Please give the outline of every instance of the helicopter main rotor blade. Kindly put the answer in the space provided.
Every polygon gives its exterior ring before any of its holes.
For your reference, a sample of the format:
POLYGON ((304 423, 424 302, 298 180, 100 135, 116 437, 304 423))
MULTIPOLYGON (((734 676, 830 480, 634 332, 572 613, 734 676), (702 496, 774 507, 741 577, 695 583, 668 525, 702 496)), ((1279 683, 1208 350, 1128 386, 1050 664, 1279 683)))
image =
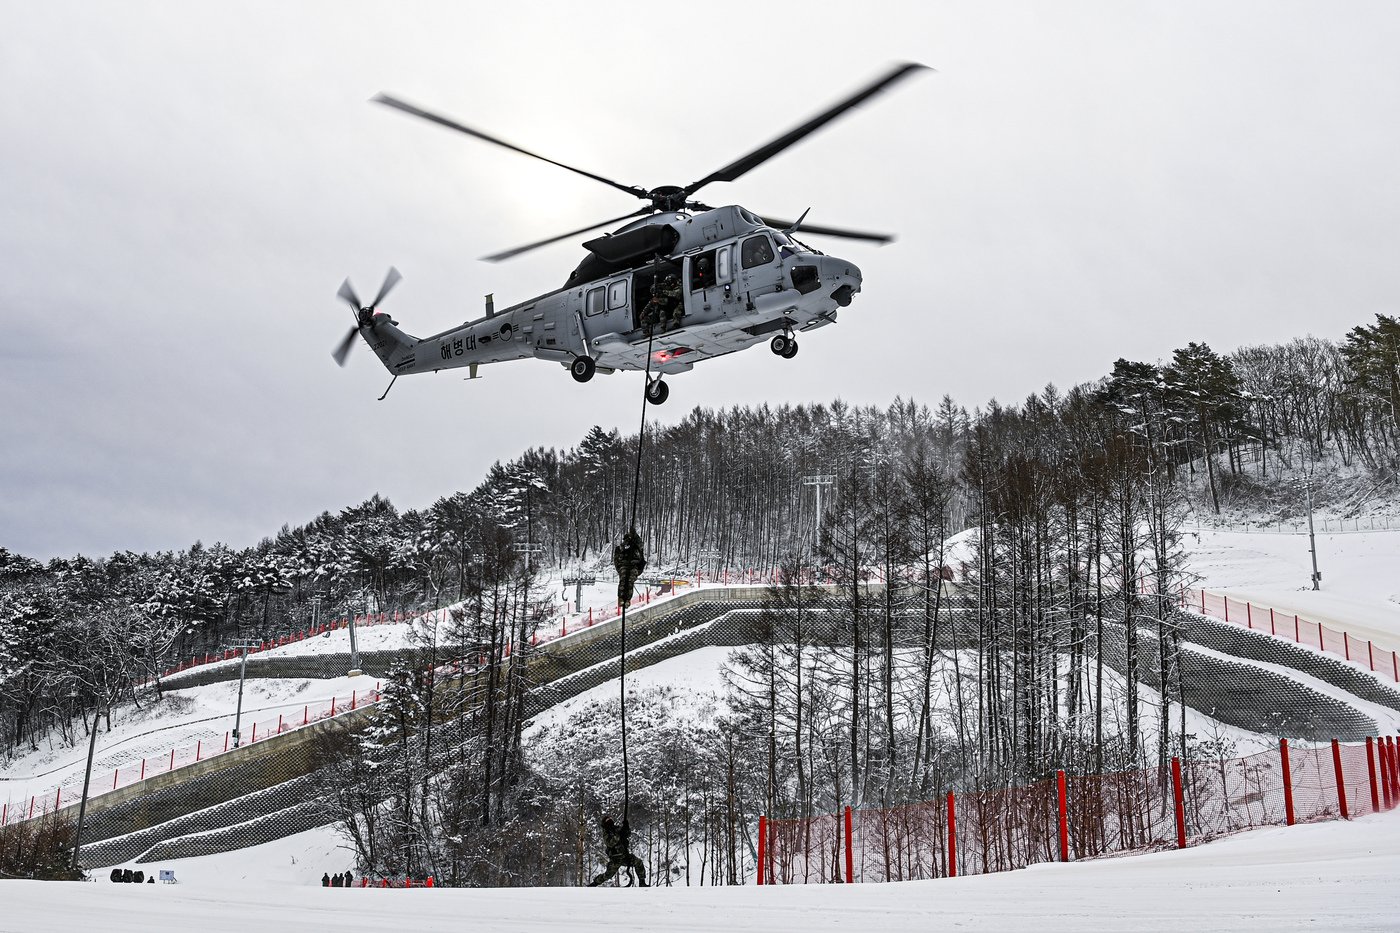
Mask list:
POLYGON ((362 306, 356 293, 348 278, 343 283, 337 293, 338 296, 350 304, 353 313, 357 316, 359 311, 362 306))
POLYGON ((733 181, 774 156, 890 86, 915 71, 923 70, 928 67, 917 63, 905 63, 898 66, 875 82, 792 130, 700 180, 682 189, 687 197, 713 181, 733 181))
POLYGON ((352 328, 345 337, 332 353, 333 358, 339 366, 344 367, 348 354, 352 348, 355 339, 359 332, 358 327, 352 328))
POLYGON ((380 92, 374 96, 371 100, 438 124, 510 150, 554 165, 641 198, 649 198, 648 192, 636 186, 629 186, 596 174, 553 160, 464 125, 451 119, 425 110, 380 92))
POLYGON ((611 219, 592 224, 566 233, 501 252, 482 257, 485 261, 498 262, 544 246, 588 232, 603 226, 612 225, 631 218, 651 213, 651 207, 647 206, 636 211, 611 219))
MULTIPOLYGON (((886 244, 894 240, 894 235, 856 231, 840 228, 828 227, 811 224, 803 222, 796 233, 800 235, 812 234, 870 241, 886 244)), ((794 225, 794 222, 771 217, 767 215, 760 215, 766 224, 780 230, 786 230, 794 225)))
POLYGON ((391 266, 381 287, 373 302, 368 306, 372 309, 377 309, 379 305, 395 285, 402 279, 402 275, 395 267, 391 266))

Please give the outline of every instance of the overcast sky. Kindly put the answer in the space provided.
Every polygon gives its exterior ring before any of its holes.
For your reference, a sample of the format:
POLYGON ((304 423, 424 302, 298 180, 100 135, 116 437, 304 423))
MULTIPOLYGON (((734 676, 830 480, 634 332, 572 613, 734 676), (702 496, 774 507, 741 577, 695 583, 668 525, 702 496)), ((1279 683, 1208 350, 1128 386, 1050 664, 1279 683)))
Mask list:
POLYGON ((1103 376, 1118 356, 1157 361, 1192 339, 1224 350, 1312 333, 1334 338, 1375 314, 1400 311, 1400 3, 558 3, 76 3, 3 0, 0 36, 0 392, 0 545, 36 557, 184 548, 197 539, 241 545, 381 492, 405 509, 475 485, 492 462, 534 445, 572 447, 593 423, 634 431, 640 374, 619 374, 577 386, 561 366, 532 360, 487 367, 475 383, 448 373, 410 377, 377 403, 389 377, 363 345, 340 371, 328 355, 350 321, 335 291, 346 274, 369 296, 392 263, 406 278, 385 306, 408 332, 425 336, 477 315, 487 291, 503 306, 560 286, 583 252, 569 241, 496 266, 475 257, 629 211, 638 203, 607 187, 366 102, 377 91, 395 94, 566 162, 642 187, 692 182, 806 118, 901 60, 933 66, 732 184, 707 187, 704 200, 828 224, 897 233, 887 248, 830 239, 815 244, 862 266, 865 288, 837 326, 811 334, 791 362, 758 348, 675 377, 661 420, 677 421, 694 406, 953 397, 970 406, 1103 376))

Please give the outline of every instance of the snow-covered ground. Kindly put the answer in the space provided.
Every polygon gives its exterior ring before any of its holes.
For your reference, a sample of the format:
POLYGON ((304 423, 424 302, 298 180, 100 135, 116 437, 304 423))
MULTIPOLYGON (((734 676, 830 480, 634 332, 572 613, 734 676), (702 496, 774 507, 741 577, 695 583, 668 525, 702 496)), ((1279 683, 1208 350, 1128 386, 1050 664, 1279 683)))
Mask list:
POLYGON ((1321 591, 1310 590, 1311 561, 1307 534, 1244 533, 1203 528, 1188 534, 1189 569, 1200 576, 1202 589, 1228 593, 1230 597, 1302 616, 1390 649, 1400 649, 1400 531, 1317 535, 1317 558, 1322 577, 1321 591))
POLYGON ((1186 850, 1072 864, 1043 864, 1019 871, 942 880, 877 885, 788 887, 465 889, 322 889, 319 874, 343 868, 343 855, 321 829, 238 853, 145 866, 174 869, 181 885, 116 885, 108 883, 1 882, 0 930, 30 933, 95 928, 110 933, 195 929, 208 933, 225 931, 375 933, 404 928, 419 933, 471 930, 510 931, 617 930, 794 933, 835 930, 923 933, 933 930, 1093 933, 1099 931, 1220 933, 1395 930, 1400 912, 1400 887, 1395 884, 1400 858, 1400 811, 1363 819, 1257 830, 1186 850))

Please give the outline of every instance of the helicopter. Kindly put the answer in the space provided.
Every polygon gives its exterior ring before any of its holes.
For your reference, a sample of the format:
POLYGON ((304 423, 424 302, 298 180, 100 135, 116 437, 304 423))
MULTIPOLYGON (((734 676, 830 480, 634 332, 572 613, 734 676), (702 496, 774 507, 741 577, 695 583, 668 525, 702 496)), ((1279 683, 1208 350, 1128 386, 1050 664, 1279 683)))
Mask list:
POLYGON ((870 98, 926 66, 904 62, 811 119, 688 186, 635 187, 550 159, 381 92, 372 101, 600 182, 647 202, 636 211, 483 258, 494 262, 625 221, 620 228, 582 243, 587 253, 561 288, 499 310, 487 294, 483 316, 426 338, 412 337, 378 307, 402 276, 392 266, 374 299, 364 305, 347 278, 337 294, 351 306, 354 325, 331 355, 343 367, 357 336, 362 337, 393 377, 381 401, 400 375, 463 368, 475 379, 482 364, 534 358, 561 363, 578 383, 586 383, 599 373, 646 371, 645 400, 658 405, 668 400, 669 387, 662 377, 689 371, 698 362, 746 349, 767 340, 774 355, 790 360, 799 352, 796 335, 835 323, 839 309, 849 306, 862 287, 862 272, 853 262, 817 251, 798 239, 798 233, 888 243, 890 235, 803 224, 810 207, 794 222, 762 217, 738 205, 712 207, 692 197, 710 183, 733 181, 870 98))

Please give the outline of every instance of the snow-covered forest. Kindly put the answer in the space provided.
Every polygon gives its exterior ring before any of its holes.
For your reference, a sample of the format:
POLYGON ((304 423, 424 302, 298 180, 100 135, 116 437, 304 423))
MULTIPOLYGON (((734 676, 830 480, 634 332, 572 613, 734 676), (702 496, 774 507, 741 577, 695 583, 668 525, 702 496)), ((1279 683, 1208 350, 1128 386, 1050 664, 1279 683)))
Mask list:
MULTIPOLYGON (((938 788, 1007 786, 1068 766, 1082 772, 1128 768, 1190 750, 1181 696, 1171 604, 1187 580, 1180 541, 1182 519, 1265 497, 1280 479, 1325 461, 1376 485, 1395 484, 1400 461, 1400 321, 1382 316, 1336 343, 1314 337, 1222 355, 1192 342, 1161 364, 1120 360, 1098 382, 967 410, 946 396, 934 407, 899 398, 884 410, 843 404, 696 411, 646 436, 636 520, 654 569, 756 570, 782 581, 764 638, 738 654, 724 708, 709 727, 682 728, 664 717, 665 696, 638 701, 632 808, 653 865, 704 865, 710 883, 740 878, 752 816, 828 813, 840 804, 924 799, 938 788), (1154 710, 1144 709, 1131 637, 1124 680, 1105 670, 1105 627, 1125 620, 1154 629, 1152 666, 1166 685, 1154 710), (819 604, 797 583, 816 577, 838 584, 819 604), (812 476, 832 477, 818 515, 812 476), (953 601, 976 622, 959 628, 949 621, 953 601), (842 620, 835 634, 810 621, 821 613, 842 620), (862 587, 873 579, 903 583, 875 591, 862 587)), ((34 561, 0 549, 0 744, 12 751, 52 733, 80 742, 94 708, 148 700, 170 659, 305 628, 314 617, 464 603, 452 631, 427 648, 439 656, 490 659, 448 683, 407 667, 389 677, 377 727, 326 750, 339 769, 328 784, 364 867, 381 872, 434 872, 447 883, 502 884, 582 881, 584 842, 596 813, 619 806, 609 710, 600 706, 527 742, 525 665, 496 663, 506 642, 525 647, 539 619, 539 587, 517 544, 540 545, 534 566, 607 568, 611 547, 629 524, 636 439, 592 428, 571 451, 534 450, 494 467, 478 487, 402 513, 381 496, 281 531, 249 549, 197 544, 182 552, 34 561)))

